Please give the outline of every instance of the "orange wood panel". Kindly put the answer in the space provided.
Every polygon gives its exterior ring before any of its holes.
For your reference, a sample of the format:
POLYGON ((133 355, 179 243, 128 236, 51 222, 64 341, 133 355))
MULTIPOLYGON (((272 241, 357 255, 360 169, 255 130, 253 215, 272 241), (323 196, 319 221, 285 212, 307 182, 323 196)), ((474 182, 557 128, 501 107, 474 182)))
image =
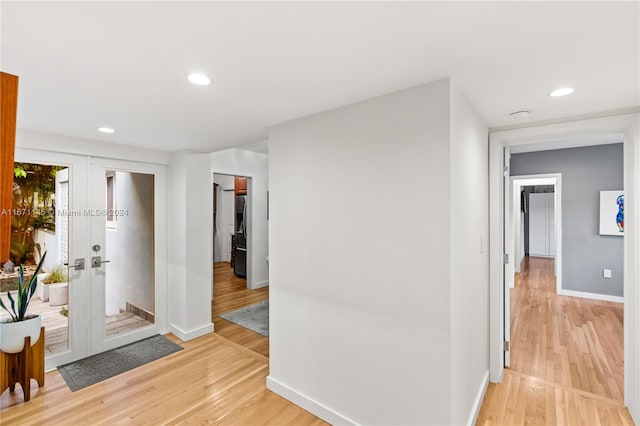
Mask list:
POLYGON ((236 176, 235 179, 235 194, 238 195, 246 195, 247 193, 247 179, 246 177, 242 177, 236 176))
POLYGON ((1 214, 12 208, 13 186, 13 179, 15 144, 18 84, 18 76, 0 72, 0 185, 0 262, 5 263, 9 258, 11 231, 11 218, 9 214, 1 214))

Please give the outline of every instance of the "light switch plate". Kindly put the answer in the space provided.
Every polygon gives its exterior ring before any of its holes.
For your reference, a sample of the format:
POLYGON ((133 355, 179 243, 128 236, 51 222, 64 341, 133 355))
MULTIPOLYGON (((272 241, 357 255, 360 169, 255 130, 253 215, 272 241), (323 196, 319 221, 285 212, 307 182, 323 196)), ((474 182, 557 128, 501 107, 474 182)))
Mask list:
POLYGON ((603 277, 606 278, 611 278, 612 276, 612 271, 609 269, 604 269, 603 272, 603 277))

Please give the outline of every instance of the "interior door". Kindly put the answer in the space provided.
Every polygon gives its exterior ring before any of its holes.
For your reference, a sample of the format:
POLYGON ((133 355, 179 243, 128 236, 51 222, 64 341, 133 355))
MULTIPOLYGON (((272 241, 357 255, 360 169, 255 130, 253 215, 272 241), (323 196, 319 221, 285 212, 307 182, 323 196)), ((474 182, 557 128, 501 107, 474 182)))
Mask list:
MULTIPOLYGON (((505 147, 504 153, 503 202, 503 239, 503 246, 505 257, 503 264, 504 319, 504 342, 510 342, 510 291, 509 278, 513 279, 513 269, 511 265, 515 260, 515 254, 512 250, 513 232, 513 226, 511 226, 512 206, 512 192, 510 173, 510 159, 511 155, 508 147, 505 147)), ((510 353, 508 343, 505 343, 504 352, 504 367, 510 367, 510 353)))
POLYGON ((87 256, 87 269, 89 273, 91 286, 91 342, 90 353, 97 353, 157 334, 166 328, 166 240, 164 233, 166 227, 165 166, 95 158, 91 158, 89 167, 91 178, 89 221, 89 252, 87 256))
POLYGON ((222 250, 222 260, 226 262, 231 262, 232 242, 232 237, 235 233, 235 196, 234 191, 225 190, 223 193, 223 223, 222 250))

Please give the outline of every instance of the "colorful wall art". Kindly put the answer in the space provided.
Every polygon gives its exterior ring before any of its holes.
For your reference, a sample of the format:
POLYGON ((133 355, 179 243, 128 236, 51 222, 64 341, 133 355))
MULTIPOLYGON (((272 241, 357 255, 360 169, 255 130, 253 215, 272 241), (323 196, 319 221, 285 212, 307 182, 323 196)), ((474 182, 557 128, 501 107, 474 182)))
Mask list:
POLYGON ((607 235, 624 236, 624 190, 619 190, 617 191, 600 191, 600 235, 607 235))

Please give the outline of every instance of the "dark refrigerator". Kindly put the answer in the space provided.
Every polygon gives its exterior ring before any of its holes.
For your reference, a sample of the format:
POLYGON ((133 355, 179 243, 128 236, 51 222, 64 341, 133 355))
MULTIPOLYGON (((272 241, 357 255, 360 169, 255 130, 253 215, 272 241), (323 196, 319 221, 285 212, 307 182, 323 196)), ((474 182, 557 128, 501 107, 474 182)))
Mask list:
POLYGON ((247 216, 247 204, 246 195, 236 195, 235 200, 235 243, 234 254, 235 258, 234 269, 234 274, 239 277, 246 278, 247 250, 247 224, 246 220, 247 216))

